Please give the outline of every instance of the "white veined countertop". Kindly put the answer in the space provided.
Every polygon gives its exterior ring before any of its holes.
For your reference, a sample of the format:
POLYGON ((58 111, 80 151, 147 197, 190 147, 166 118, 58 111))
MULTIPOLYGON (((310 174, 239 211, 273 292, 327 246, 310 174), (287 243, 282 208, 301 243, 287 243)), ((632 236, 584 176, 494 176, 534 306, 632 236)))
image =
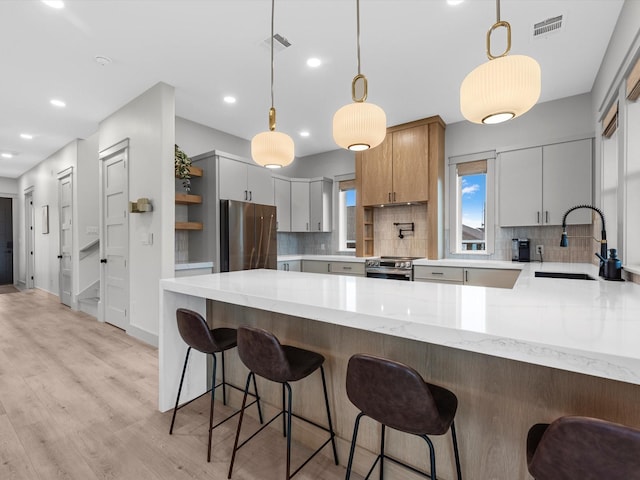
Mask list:
POLYGON ((640 385, 640 285, 629 282, 610 282, 597 278, 597 266, 588 264, 486 262, 462 260, 423 261, 417 263, 450 266, 507 267, 523 269, 513 289, 506 289, 435 283, 410 282, 348 276, 269 270, 253 270, 161 280, 161 288, 168 291, 340 325, 510 359, 632 383, 640 385), (543 278, 535 278, 536 270, 587 273, 598 279, 594 281, 543 278))

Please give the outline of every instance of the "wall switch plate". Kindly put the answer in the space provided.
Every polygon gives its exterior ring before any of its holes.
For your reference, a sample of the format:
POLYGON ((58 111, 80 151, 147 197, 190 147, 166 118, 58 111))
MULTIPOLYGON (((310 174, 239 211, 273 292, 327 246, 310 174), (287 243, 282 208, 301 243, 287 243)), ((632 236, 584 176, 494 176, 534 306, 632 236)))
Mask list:
POLYGON ((543 255, 544 253, 544 245, 536 245, 536 253, 540 255, 543 255))

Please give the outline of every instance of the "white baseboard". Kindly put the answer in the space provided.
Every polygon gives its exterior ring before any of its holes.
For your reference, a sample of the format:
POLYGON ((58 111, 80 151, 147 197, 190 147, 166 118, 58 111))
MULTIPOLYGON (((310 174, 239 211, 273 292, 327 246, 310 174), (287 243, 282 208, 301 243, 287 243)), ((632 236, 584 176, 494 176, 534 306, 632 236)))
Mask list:
POLYGON ((135 326, 129 325, 127 328, 126 333, 131 336, 135 338, 156 348, 158 348, 159 342, 158 334, 154 334, 135 326))

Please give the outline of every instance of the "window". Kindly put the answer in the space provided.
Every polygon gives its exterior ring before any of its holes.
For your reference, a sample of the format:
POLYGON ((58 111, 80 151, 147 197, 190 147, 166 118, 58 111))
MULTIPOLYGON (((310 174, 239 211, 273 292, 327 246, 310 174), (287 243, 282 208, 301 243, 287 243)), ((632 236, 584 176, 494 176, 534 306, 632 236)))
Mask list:
MULTIPOLYGON (((450 165, 450 247, 451 253, 462 254, 488 254, 493 253, 493 197, 490 193, 492 190, 493 158, 487 159, 473 160, 465 158, 472 161, 452 161, 450 165)), ((477 158, 477 154, 469 157, 477 158)))
POLYGON ((339 251, 348 251, 355 250, 356 242, 356 217, 356 195, 355 180, 345 180, 339 182, 338 219, 339 243, 339 251))

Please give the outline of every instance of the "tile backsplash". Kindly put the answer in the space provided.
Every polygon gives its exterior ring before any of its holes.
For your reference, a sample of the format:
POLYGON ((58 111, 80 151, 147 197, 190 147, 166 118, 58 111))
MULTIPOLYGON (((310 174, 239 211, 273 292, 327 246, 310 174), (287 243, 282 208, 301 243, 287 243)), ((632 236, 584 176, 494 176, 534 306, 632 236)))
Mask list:
POLYGON ((425 257, 427 250, 427 206, 423 204, 384 207, 374 208, 374 256, 402 256, 425 257), (393 224, 398 223, 410 223, 414 222, 414 232, 403 232, 404 239, 399 237, 399 229, 407 227, 393 224))

